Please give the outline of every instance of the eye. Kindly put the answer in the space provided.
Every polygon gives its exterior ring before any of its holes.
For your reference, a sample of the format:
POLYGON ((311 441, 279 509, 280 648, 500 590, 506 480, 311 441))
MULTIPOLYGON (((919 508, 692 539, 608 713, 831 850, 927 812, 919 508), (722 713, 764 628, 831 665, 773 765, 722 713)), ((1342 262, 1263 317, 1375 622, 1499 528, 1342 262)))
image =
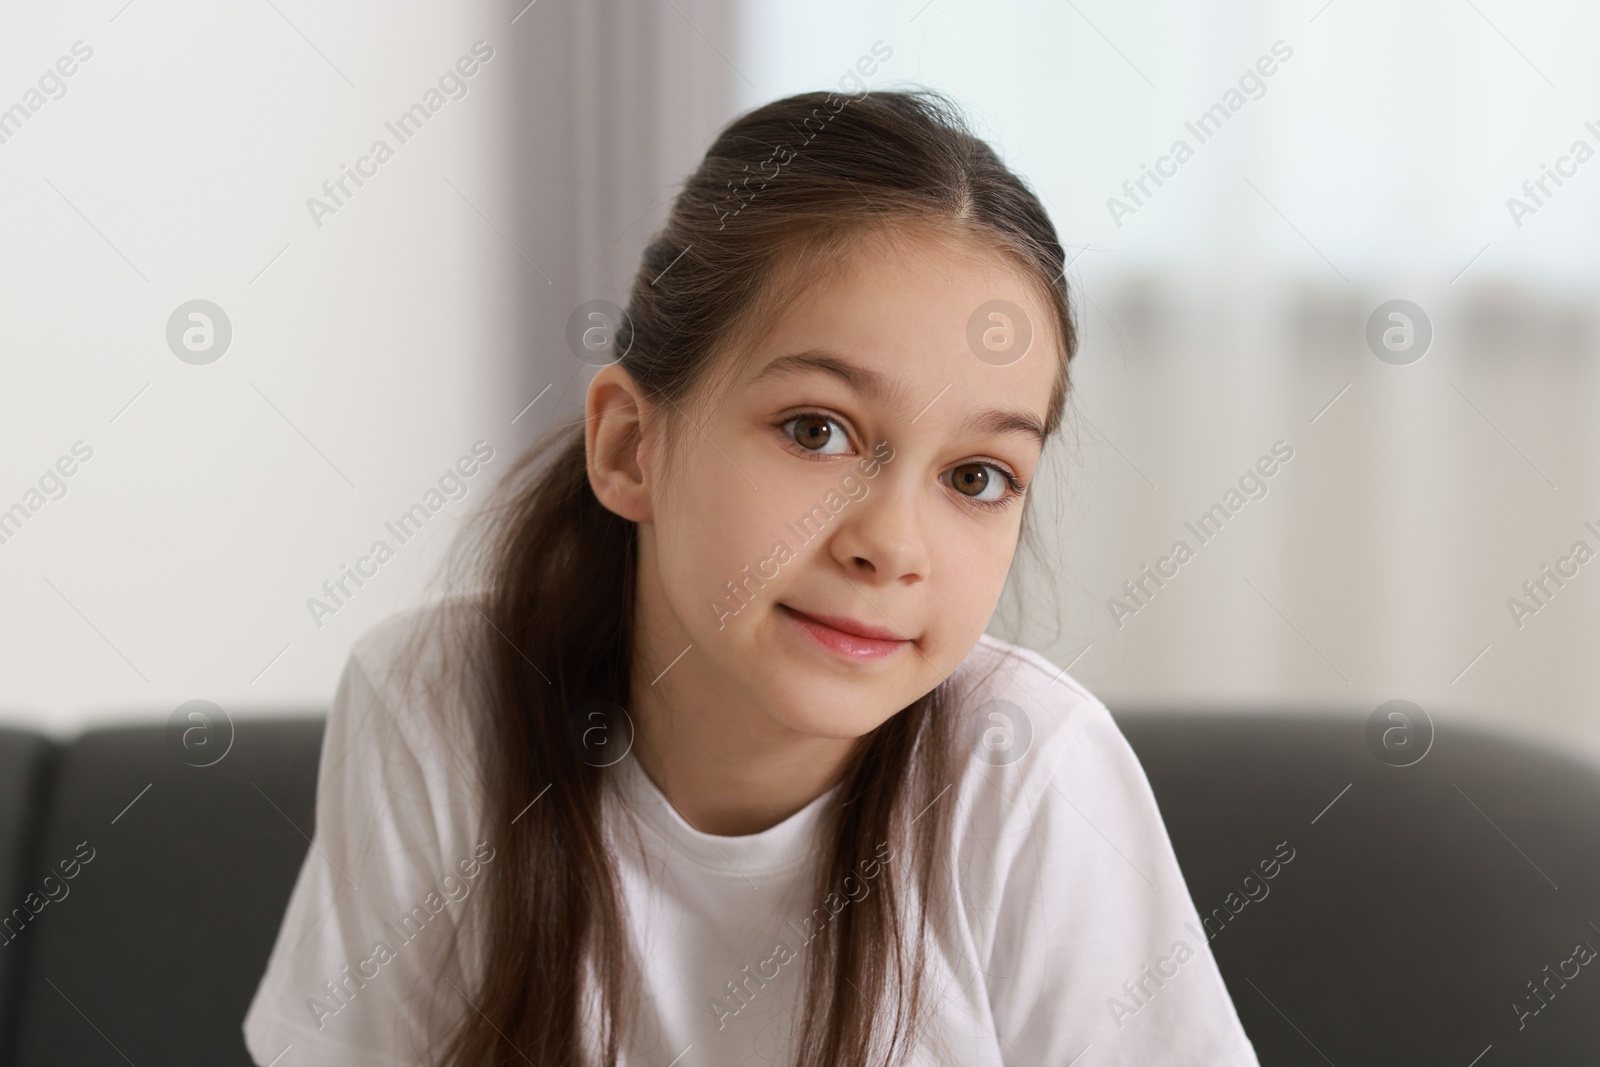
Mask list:
POLYGON ((1023 487, 1010 472, 994 464, 981 462, 971 462, 958 465, 940 479, 973 503, 993 508, 1009 506, 1011 498, 1022 493, 1023 487))
POLYGON ((794 442, 807 451, 828 455, 848 454, 851 450, 849 436, 837 419, 815 413, 794 416, 782 424, 782 429, 794 442))

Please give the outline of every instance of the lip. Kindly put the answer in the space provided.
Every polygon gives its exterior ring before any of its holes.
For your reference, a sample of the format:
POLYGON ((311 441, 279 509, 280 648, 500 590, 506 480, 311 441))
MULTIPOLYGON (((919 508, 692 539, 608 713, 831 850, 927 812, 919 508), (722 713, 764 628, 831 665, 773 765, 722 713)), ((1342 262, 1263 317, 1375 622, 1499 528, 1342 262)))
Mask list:
POLYGON ((834 652, 850 659, 882 659, 911 644, 910 640, 901 637, 891 630, 843 617, 805 613, 781 602, 778 606, 784 616, 815 641, 834 652))

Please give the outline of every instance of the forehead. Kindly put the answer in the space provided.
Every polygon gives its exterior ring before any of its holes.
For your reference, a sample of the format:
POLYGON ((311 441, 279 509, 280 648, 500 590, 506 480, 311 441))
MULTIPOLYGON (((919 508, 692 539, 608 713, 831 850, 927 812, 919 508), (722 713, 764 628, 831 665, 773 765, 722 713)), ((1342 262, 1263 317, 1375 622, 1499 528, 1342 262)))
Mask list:
POLYGON ((875 385, 869 398, 896 406, 914 405, 912 415, 936 398, 946 410, 989 403, 1002 398, 1043 417, 1063 358, 1053 309, 1042 299, 1038 283, 1007 255, 960 236, 927 232, 884 232, 855 240, 773 314, 767 329, 753 341, 739 377, 748 385, 817 371, 816 362, 791 358, 798 353, 826 353, 858 366, 875 385), (984 347, 985 332, 996 329, 1032 334, 1025 352, 1013 362, 995 359, 984 347))

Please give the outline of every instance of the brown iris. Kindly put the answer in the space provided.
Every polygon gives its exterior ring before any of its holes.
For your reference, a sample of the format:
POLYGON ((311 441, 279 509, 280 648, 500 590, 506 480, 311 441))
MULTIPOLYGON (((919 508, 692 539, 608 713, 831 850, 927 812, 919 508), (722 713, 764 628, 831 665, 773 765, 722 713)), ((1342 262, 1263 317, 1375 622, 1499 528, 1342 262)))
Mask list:
POLYGON ((951 476, 952 486, 965 495, 976 496, 982 494, 989 484, 990 473, 987 467, 981 464, 964 464, 953 469, 951 476))
POLYGON ((826 445, 832 437, 832 429, 829 419, 813 415, 800 415, 794 421, 795 440, 800 444, 811 449, 817 449, 826 445))

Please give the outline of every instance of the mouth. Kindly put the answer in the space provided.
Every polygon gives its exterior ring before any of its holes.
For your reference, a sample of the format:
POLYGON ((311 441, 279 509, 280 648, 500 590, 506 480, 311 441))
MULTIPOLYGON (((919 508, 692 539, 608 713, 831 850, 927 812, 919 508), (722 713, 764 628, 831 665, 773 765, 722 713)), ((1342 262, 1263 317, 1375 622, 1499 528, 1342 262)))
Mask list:
POLYGON ((853 660, 881 659, 891 655, 912 644, 911 640, 904 638, 889 629, 838 616, 814 615, 800 611, 780 602, 777 606, 780 614, 813 640, 837 654, 853 660))

